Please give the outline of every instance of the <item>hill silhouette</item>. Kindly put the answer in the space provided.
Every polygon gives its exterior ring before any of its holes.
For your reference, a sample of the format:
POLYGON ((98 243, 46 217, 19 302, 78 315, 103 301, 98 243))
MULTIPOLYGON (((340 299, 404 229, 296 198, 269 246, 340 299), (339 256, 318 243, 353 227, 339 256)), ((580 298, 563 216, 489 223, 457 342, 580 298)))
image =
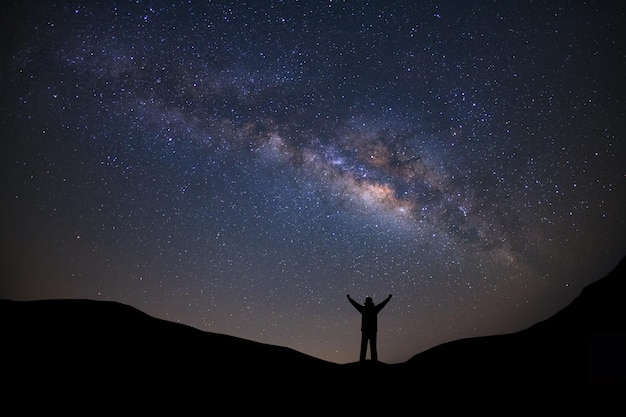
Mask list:
POLYGON ((319 392, 336 393, 344 387, 370 378, 384 381, 383 388, 391 391, 435 383, 451 383, 484 381, 488 384, 531 381, 535 384, 564 385, 595 383, 626 383, 626 332, 623 296, 625 287, 626 257, 611 273, 587 286, 573 302, 550 318, 517 333, 463 339, 443 344, 417 354, 405 362, 397 364, 359 363, 338 364, 321 360, 288 348, 260 343, 231 336, 201 331, 193 327, 152 317, 135 308, 115 302, 78 299, 22 301, 0 300, 0 333, 3 339, 4 377, 12 387, 22 387, 32 392, 74 391, 79 392, 131 392, 139 387, 161 393, 174 390, 209 389, 215 395, 225 392, 262 392, 280 390, 304 393, 319 392))
POLYGON ((626 383, 626 310, 623 299, 626 288, 626 257, 617 266, 606 276, 590 284, 567 306, 548 319, 516 333, 463 339, 442 344, 416 355, 407 361, 405 366, 410 374, 420 374, 432 381, 441 382, 474 380, 478 374, 488 380, 508 382, 531 381, 535 384, 565 385, 593 383, 626 383))

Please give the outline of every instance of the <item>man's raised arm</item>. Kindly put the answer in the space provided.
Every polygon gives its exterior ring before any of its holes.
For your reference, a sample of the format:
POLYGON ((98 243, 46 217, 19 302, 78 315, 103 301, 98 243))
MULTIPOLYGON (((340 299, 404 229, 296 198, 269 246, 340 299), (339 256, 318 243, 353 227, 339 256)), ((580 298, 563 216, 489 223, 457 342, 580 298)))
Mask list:
POLYGON ((386 305, 390 300, 392 297, 392 295, 390 293, 387 298, 377 305, 377 311, 379 311, 386 306, 386 305))
POLYGON ((360 312, 362 311, 362 306, 351 298, 349 294, 348 293, 347 297, 350 303, 360 312))

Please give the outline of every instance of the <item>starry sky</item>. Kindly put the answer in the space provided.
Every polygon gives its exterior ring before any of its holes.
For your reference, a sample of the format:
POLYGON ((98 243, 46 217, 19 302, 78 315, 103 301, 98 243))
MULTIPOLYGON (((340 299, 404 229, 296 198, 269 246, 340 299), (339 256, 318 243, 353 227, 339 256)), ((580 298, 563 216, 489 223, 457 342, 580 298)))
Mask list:
POLYGON ((291 348, 328 361, 346 363, 358 360, 361 317, 345 298, 382 300, 390 293, 394 297, 379 315, 378 359, 396 364, 439 344, 456 339, 518 331, 551 316, 578 295, 584 286, 606 275, 626 253, 626 80, 626 3, 618 1, 168 1, 10 1, 2 4, 0 190, 2 239, 0 297, 14 299, 83 298, 124 302, 156 317, 210 331, 291 348))

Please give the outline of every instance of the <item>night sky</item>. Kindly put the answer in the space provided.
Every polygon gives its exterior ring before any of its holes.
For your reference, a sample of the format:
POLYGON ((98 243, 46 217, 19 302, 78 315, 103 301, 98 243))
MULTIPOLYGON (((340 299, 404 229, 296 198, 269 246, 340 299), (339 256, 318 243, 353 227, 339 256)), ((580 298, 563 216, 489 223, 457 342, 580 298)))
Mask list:
POLYGON ((359 360, 360 314, 347 302, 346 293, 361 302, 370 295, 376 304, 392 293, 394 297, 379 315, 378 354, 382 362, 398 363, 439 344, 456 339, 518 331, 552 315, 577 297, 583 287, 607 274, 626 253, 626 3, 619 1, 302 1, 57 1, 4 2, 2 6, 0 188, 2 240, 0 298, 19 300, 82 298, 123 302, 157 317, 209 331, 291 348, 328 361, 343 363, 359 360))

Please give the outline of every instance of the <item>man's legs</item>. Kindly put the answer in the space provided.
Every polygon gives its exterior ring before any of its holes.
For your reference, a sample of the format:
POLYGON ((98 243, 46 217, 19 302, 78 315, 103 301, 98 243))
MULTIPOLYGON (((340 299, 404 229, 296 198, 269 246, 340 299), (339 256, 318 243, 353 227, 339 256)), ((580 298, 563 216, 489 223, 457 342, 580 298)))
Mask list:
POLYGON ((377 362, 377 354, 376 337, 376 333, 372 333, 369 338, 370 344, 370 351, 371 359, 373 362, 377 362))
POLYGON ((365 361, 368 341, 368 337, 366 333, 362 332, 361 346, 360 349, 360 360, 361 362, 365 361))

